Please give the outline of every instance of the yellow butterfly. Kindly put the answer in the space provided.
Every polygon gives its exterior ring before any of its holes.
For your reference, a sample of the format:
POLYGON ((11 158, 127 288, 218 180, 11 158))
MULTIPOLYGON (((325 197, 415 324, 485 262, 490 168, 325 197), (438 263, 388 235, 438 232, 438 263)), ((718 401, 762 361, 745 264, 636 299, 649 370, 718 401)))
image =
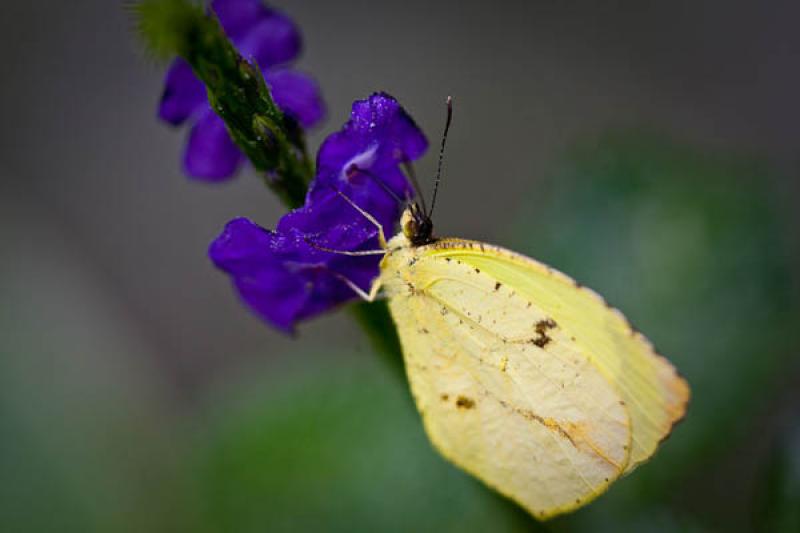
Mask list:
MULTIPOLYGON (((430 439, 442 455, 541 519, 574 510, 603 493, 613 481, 649 458, 685 413, 690 394, 688 384, 619 311, 608 306, 598 294, 544 264, 496 246, 460 239, 433 239, 430 216, 414 202, 402 213, 401 232, 386 243, 382 236, 380 274, 367 294, 350 284, 364 299, 373 300, 382 288, 399 333, 412 393, 430 439)), ((345 197, 347 201, 380 228, 378 222, 345 197)))

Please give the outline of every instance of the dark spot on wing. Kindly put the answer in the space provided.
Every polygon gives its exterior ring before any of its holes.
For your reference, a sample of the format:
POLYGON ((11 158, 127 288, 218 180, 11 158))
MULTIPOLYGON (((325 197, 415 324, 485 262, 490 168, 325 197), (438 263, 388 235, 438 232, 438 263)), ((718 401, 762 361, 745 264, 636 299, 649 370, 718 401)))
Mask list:
POLYGON ((535 325, 535 329, 537 333, 543 333, 549 329, 553 329, 557 327, 557 323, 551 318, 546 318, 548 319, 538 321, 535 325))
POLYGON ((443 401, 447 401, 449 399, 449 395, 447 394, 442 394, 441 393, 440 398, 443 401))
POLYGON ((479 268, 475 268, 475 272, 478 273, 480 273, 480 269, 479 268))
POLYGON ((544 348, 552 339, 548 336, 545 334, 539 334, 541 335, 535 338, 531 341, 532 343, 540 348, 544 348))
POLYGON ((440 314, 443 316, 448 314, 448 311, 446 307, 444 306, 442 306, 440 310, 440 314))
POLYGON ((499 290, 502 285, 500 282, 496 282, 495 285, 494 290, 497 291, 499 290))
POLYGON ((535 325, 535 329, 537 336, 530 341, 539 348, 543 348, 552 340, 547 333, 548 330, 556 328, 557 326, 556 322, 550 318, 538 321, 535 325))
POLYGON ((475 405, 475 401, 465 396, 459 395, 456 400, 455 405, 459 408, 468 409, 472 409, 475 405))

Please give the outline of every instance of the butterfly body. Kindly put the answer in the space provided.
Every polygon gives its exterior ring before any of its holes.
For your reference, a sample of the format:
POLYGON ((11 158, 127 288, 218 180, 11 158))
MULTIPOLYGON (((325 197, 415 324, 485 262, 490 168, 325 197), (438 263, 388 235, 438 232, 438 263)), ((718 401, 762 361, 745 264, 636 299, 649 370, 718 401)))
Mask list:
POLYGON ((578 508, 603 493, 614 480, 648 458, 684 412, 689 392, 685 381, 620 314, 595 294, 564 275, 529 258, 492 245, 459 239, 439 239, 417 246, 403 232, 389 241, 376 284, 388 296, 390 311, 398 329, 412 393, 432 443, 446 458, 525 507, 531 514, 542 519, 578 508))

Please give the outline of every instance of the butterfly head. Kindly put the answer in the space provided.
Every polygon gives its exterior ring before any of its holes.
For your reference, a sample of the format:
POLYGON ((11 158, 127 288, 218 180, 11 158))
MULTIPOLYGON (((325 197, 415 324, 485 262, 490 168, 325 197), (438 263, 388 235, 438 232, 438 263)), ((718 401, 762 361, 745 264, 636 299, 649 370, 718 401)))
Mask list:
POLYGON ((408 204, 401 217, 401 229, 403 234, 410 242, 414 246, 421 246, 429 243, 434 240, 432 236, 433 230, 433 224, 431 218, 419 206, 415 201, 408 204))

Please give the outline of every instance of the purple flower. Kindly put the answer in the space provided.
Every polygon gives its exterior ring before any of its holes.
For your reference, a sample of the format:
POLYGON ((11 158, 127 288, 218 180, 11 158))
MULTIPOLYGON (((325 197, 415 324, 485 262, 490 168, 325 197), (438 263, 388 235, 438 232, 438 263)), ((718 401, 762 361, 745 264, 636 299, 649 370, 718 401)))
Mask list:
MULTIPOLYGON (((288 68, 287 64, 297 57, 301 48, 301 37, 295 24, 283 14, 266 6, 259 0, 214 0, 209 7, 217 16, 226 33, 243 57, 254 60, 260 67, 277 105, 304 128, 310 128, 319 122, 326 113, 317 83, 306 74, 288 68)), ((167 71, 164 88, 158 112, 161 119, 175 126, 191 121, 192 129, 184 152, 183 167, 188 176, 209 181, 220 181, 232 177, 244 161, 244 155, 229 137, 223 121, 211 109, 207 101, 205 87, 184 60, 176 59, 167 71)))
POLYGON ((323 251, 319 248, 347 251, 378 249, 377 228, 340 196, 340 192, 382 223, 387 236, 391 236, 399 216, 401 200, 412 197, 413 191, 399 164, 419 158, 427 149, 427 139, 394 98, 385 94, 375 94, 368 99, 354 102, 350 119, 340 131, 329 136, 320 149, 317 160, 317 175, 311 186, 304 206, 283 216, 274 231, 263 229, 247 219, 234 219, 211 245, 209 253, 216 266, 229 274, 242 299, 261 317, 284 331, 292 331, 298 321, 315 316, 355 297, 355 293, 345 279, 366 291, 378 273, 379 255, 355 257, 323 251))
POLYGON ((360 100, 353 103, 350 119, 340 131, 328 136, 320 148, 317 159, 317 176, 311 186, 306 203, 312 202, 319 196, 329 194, 333 190, 339 190, 363 209, 373 215, 390 233, 394 223, 399 217, 400 204, 397 199, 405 200, 413 196, 414 191, 400 167, 401 163, 418 159, 427 150, 427 139, 415 123, 394 98, 384 93, 377 93, 364 100, 360 100))

